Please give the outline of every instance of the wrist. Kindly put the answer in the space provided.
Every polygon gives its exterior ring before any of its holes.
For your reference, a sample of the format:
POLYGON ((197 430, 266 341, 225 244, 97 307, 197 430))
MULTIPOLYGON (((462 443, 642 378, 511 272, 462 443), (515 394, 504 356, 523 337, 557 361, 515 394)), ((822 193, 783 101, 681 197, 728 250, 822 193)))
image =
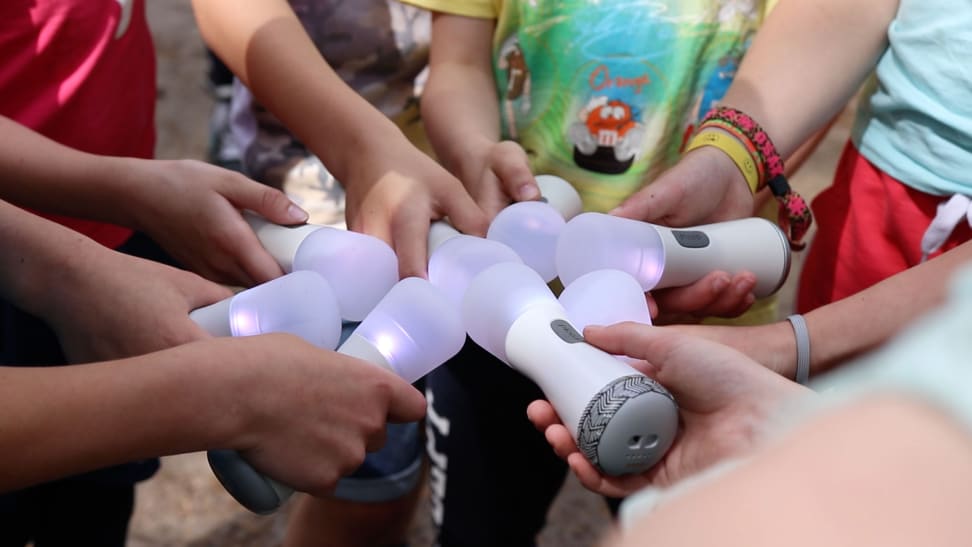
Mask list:
POLYGON ((697 134, 690 145, 697 143, 704 132, 715 129, 730 134, 732 139, 721 139, 727 143, 734 142, 738 144, 720 146, 730 155, 739 157, 736 162, 742 172, 746 173, 747 178, 754 178, 749 171, 748 161, 754 162, 757 173, 755 186, 751 186, 753 194, 768 187, 779 203, 779 223, 787 234, 791 247, 795 250, 802 250, 805 246, 804 238, 812 222, 811 212, 804 199, 791 188, 785 176, 785 168, 783 160, 770 137, 756 121, 746 113, 734 108, 725 106, 717 106, 709 111, 700 122, 697 134), (732 152, 739 144, 744 148, 744 152, 732 152))
POLYGON ((355 173, 361 171, 362 165, 372 163, 378 158, 395 156, 395 150, 405 147, 413 147, 397 125, 381 113, 368 105, 367 109, 352 119, 343 121, 335 120, 329 125, 321 127, 315 134, 305 140, 307 148, 315 154, 340 183, 346 188, 357 180, 355 173), (343 129, 336 132, 337 126, 343 129))
POLYGON ((746 179, 732 158, 725 152, 713 146, 702 146, 692 150, 691 154, 703 158, 708 169, 706 173, 714 180, 728 180, 728 192, 737 194, 741 196, 749 196, 751 200, 755 199, 749 189, 746 179))
POLYGON ((751 194, 756 194, 762 177, 762 169, 752 150, 747 149, 743 141, 724 129, 714 126, 709 126, 700 129, 686 147, 686 153, 705 147, 711 147, 717 149, 730 159, 743 178, 751 194))
POLYGON ((244 451, 254 448, 268 426, 268 418, 280 404, 279 398, 289 396, 272 388, 280 383, 274 380, 281 375, 279 371, 267 365, 281 361, 281 355, 273 355, 267 348, 281 347, 263 342, 267 337, 290 336, 275 334, 265 334, 257 337, 214 340, 219 345, 211 352, 217 358, 212 360, 213 374, 208 375, 210 393, 214 393, 214 399, 222 398, 222 404, 215 407, 220 409, 219 417, 214 417, 220 425, 215 440, 220 443, 216 447, 244 451))
POLYGON ((785 379, 793 380, 796 370, 796 343, 792 328, 788 320, 784 320, 757 327, 766 330, 754 337, 761 341, 760 346, 764 351, 758 360, 785 379))
MULTIPOLYGON (((61 333, 63 329, 73 330, 78 317, 91 316, 91 310, 86 309, 85 298, 88 294, 91 286, 102 283, 102 274, 98 266, 104 253, 114 252, 79 234, 71 234, 62 239, 66 244, 53 247, 50 253, 37 254, 33 257, 36 261, 34 270, 37 274, 31 283, 33 288, 28 287, 25 294, 26 302, 24 309, 43 319, 56 332, 61 333)), ((91 321, 99 321, 99 317, 90 317, 91 321)))
POLYGON ((156 176, 153 168, 163 161, 124 157, 95 156, 90 165, 84 185, 88 198, 84 200, 87 217, 135 229, 141 229, 137 222, 138 213, 152 201, 144 199, 144 190, 147 186, 156 184, 156 176))

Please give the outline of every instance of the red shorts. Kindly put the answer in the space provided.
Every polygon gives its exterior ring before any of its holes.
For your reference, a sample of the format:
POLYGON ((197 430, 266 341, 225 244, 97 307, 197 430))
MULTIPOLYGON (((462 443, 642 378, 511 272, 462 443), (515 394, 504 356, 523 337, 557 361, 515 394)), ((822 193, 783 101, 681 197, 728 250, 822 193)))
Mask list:
MULTIPOLYGON (((797 312, 803 313, 861 291, 895 274, 920 263, 922 255, 921 238, 935 216, 938 204, 951 197, 930 195, 911 188, 884 173, 862 156, 852 142, 848 142, 837 167, 833 183, 813 200, 811 207, 818 227, 802 269, 797 298, 797 312)), ((959 224, 944 245, 931 258, 972 238, 972 229, 964 222, 959 224)))

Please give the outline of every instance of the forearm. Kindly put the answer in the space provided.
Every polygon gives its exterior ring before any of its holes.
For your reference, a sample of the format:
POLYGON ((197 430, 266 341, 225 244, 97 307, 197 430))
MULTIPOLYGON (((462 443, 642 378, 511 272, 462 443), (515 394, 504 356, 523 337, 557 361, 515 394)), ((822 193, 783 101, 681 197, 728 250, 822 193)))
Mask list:
POLYGON ((466 184, 481 173, 468 171, 476 169, 468 160, 482 156, 484 150, 500 141, 498 102, 490 58, 493 22, 489 20, 442 14, 435 14, 433 21, 433 40, 430 55, 430 77, 423 92, 422 115, 428 135, 438 158, 443 165, 466 184))
POLYGON ((613 546, 632 546, 651 545, 718 545, 758 547, 764 545, 964 545, 972 530, 964 510, 970 501, 972 444, 967 430, 936 408, 910 398, 873 397, 814 418, 759 451, 745 463, 719 476, 711 477, 667 499, 636 521, 613 546))
POLYGON ((202 450, 229 444, 238 429, 238 411, 220 398, 234 387, 222 383, 218 371, 221 363, 208 362, 198 343, 135 358, 96 364, 38 368, 0 367, 0 399, 5 403, 0 419, 0 491, 7 491, 47 480, 137 459, 202 450))
POLYGON ((759 122, 771 137, 782 156, 787 157, 838 113, 853 95, 870 72, 886 47, 886 32, 897 11, 898 2, 894 0, 870 0, 855 2, 840 0, 795 0, 781 3, 773 11, 754 39, 731 86, 722 102, 745 112, 759 122))
POLYGON ((972 260, 972 242, 967 242, 931 260, 897 274, 861 292, 805 314, 810 337, 811 373, 820 373, 840 364, 883 343, 920 316, 944 302, 951 276, 958 268, 972 260))
POLYGON ((389 134, 401 133, 394 124, 347 85, 331 68, 320 54, 285 0, 264 0, 248 3, 243 10, 238 2, 227 0, 193 0, 194 11, 202 35, 206 42, 248 87, 259 101, 279 118, 306 145, 323 161, 339 180, 347 182, 354 163, 371 153, 381 153, 389 134))
POLYGON ((86 218, 131 226, 134 220, 128 215, 131 208, 124 206, 130 196, 129 190, 145 179, 138 172, 144 160, 93 155, 64 146, 5 117, 0 117, 0 133, 5 144, 0 148, 0 198, 16 205, 46 212, 86 218))
POLYGON ((0 256, 0 294, 7 300, 22 309, 37 316, 46 317, 50 307, 58 303, 50 301, 51 287, 64 278, 69 278, 78 264, 89 259, 89 253, 98 251, 100 246, 85 236, 0 200, 0 236, 4 249, 0 256))

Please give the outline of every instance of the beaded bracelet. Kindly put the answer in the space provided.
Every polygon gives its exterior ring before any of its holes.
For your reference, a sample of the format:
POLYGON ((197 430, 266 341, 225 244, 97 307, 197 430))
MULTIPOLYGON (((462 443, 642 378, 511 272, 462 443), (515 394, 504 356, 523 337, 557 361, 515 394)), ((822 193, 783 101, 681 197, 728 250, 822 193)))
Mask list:
POLYGON ((720 106, 712 109, 704 116, 699 126, 701 131, 708 123, 721 127, 731 126, 735 131, 730 132, 742 141, 747 148, 755 151, 763 168, 757 191, 768 186, 780 205, 779 223, 787 232, 791 248, 798 251, 805 247, 803 240, 812 223, 811 211, 803 197, 791 188, 784 174, 784 164, 771 139, 755 120, 741 111, 730 107, 720 106))

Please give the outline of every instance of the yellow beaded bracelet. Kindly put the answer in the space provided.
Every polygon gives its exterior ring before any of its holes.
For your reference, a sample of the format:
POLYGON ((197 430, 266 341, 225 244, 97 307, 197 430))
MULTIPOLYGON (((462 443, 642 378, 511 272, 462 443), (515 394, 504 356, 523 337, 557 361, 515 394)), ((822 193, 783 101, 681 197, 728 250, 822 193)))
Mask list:
POLYGON ((743 144, 734 137, 726 133, 716 130, 705 130, 693 136, 686 148, 686 153, 704 146, 712 146, 721 150, 729 156, 743 175, 751 191, 755 194, 759 183, 759 175, 756 163, 752 156, 743 144))

